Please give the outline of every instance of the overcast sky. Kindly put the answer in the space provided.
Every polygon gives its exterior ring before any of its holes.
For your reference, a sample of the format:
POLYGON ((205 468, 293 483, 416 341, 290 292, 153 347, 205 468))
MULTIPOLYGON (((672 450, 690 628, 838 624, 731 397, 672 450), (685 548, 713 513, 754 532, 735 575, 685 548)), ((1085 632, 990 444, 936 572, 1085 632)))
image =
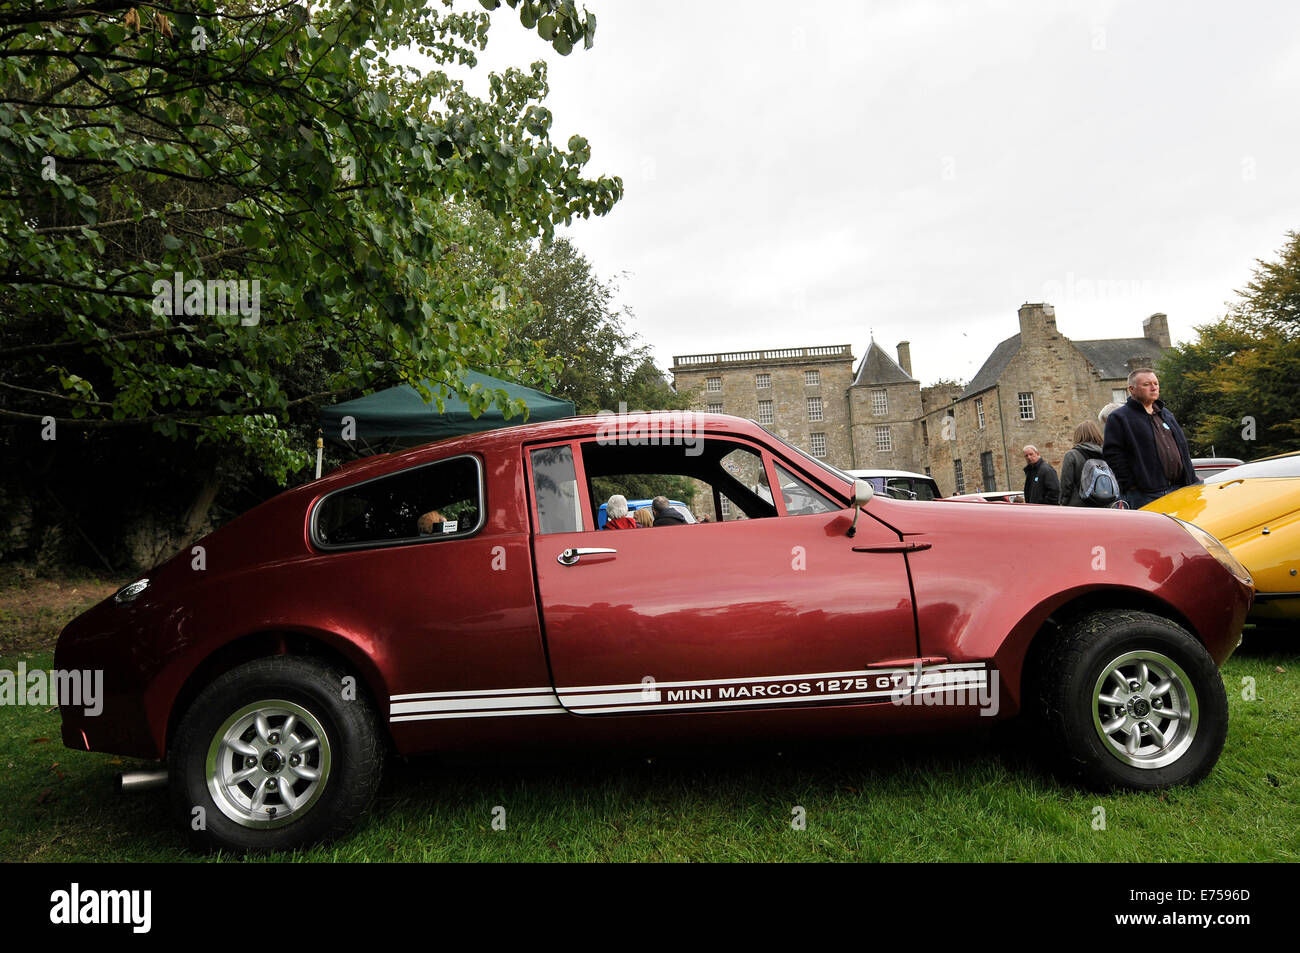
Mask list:
POLYGON ((549 62, 555 142, 579 132, 592 142, 590 173, 622 176, 627 194, 605 218, 577 222, 567 233, 605 277, 619 277, 622 301, 636 312, 633 326, 667 369, 677 353, 849 343, 859 359, 872 336, 893 355, 898 340, 911 340, 914 375, 926 384, 943 377, 969 381, 996 343, 1018 331, 1016 310, 1025 300, 1053 303, 1060 331, 1076 339, 1140 336, 1143 317, 1165 311, 1175 341, 1190 339, 1249 279, 1255 258, 1274 259, 1287 230, 1300 227, 1300 5, 1196 2, 765 2, 584 0, 598 19, 595 47, 563 58, 521 27, 508 7, 496 12, 484 66, 495 69, 543 58, 549 62))

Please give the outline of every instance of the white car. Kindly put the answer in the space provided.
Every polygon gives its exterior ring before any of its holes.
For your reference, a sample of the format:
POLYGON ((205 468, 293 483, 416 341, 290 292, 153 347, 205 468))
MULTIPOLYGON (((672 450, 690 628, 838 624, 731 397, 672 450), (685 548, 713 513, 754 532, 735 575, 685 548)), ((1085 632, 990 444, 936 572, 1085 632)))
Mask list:
POLYGON ((939 489, 933 478, 924 474, 907 471, 883 469, 849 470, 843 471, 856 479, 861 479, 871 483, 875 492, 888 497, 906 500, 934 500, 942 498, 939 489))
POLYGON ((989 491, 957 495, 947 499, 951 500, 967 502, 995 502, 1024 503, 1024 496, 1023 491, 1015 490, 1004 490, 1002 491, 989 491))

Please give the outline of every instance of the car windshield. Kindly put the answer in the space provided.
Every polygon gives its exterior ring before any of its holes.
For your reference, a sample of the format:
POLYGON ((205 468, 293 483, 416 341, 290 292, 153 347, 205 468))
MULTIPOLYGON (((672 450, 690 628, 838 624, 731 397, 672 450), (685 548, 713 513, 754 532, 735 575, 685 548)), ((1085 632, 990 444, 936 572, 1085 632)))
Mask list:
POLYGON ((1300 452, 1279 457, 1250 462, 1224 471, 1213 478, 1217 482, 1239 479, 1262 478, 1287 478, 1300 477, 1300 452))

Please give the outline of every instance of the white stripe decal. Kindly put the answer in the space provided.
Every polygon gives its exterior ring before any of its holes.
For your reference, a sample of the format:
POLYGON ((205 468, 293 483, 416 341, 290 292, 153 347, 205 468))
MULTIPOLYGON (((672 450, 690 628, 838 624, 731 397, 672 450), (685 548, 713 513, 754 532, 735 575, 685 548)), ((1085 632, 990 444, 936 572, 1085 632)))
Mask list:
POLYGON ((560 688, 527 688, 411 693, 390 696, 392 722, 456 718, 518 716, 572 712, 588 714, 703 709, 774 704, 872 700, 898 697, 901 692, 919 696, 988 686, 989 672, 984 662, 948 663, 921 669, 919 683, 915 667, 800 675, 782 675, 665 682, 630 683, 560 688), (791 686, 793 690, 775 692, 776 682, 791 686), (845 690, 829 690, 829 684, 843 681, 845 690), (870 680, 876 686, 873 691, 857 683, 870 680), (889 688, 880 688, 880 678, 889 680, 889 688), (687 694, 703 696, 686 699, 687 694), (720 698, 713 698, 715 688, 720 698))
POLYGON ((551 708, 530 710, 488 711, 456 713, 431 713, 397 716, 390 719, 391 722, 398 722, 458 718, 470 718, 554 714, 565 713, 565 709, 558 707, 551 708))
POLYGON ((444 698, 483 695, 489 695, 493 696, 506 695, 540 694, 549 695, 553 690, 549 687, 539 688, 505 689, 501 690, 471 690, 436 693, 413 693, 390 696, 390 700, 394 701, 423 698, 444 698))
POLYGON ((446 711, 515 708, 562 708, 557 698, 523 697, 496 697, 486 696, 480 698, 447 700, 435 702, 398 702, 391 705, 393 714, 407 714, 421 711, 438 710, 446 711))

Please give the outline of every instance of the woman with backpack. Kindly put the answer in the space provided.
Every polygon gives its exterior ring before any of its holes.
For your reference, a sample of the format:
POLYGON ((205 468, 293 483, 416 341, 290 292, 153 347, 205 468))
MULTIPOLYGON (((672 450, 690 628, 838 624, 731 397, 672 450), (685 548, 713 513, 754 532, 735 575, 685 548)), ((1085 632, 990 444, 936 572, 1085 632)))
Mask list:
POLYGON ((1074 446, 1066 453, 1062 462, 1060 478, 1061 488, 1061 505, 1078 506, 1111 506, 1117 498, 1118 488, 1113 475, 1104 460, 1102 452, 1103 436, 1096 422, 1088 420, 1078 425, 1073 434, 1074 446), (1088 466, 1089 461, 1099 461, 1092 466, 1088 466))

